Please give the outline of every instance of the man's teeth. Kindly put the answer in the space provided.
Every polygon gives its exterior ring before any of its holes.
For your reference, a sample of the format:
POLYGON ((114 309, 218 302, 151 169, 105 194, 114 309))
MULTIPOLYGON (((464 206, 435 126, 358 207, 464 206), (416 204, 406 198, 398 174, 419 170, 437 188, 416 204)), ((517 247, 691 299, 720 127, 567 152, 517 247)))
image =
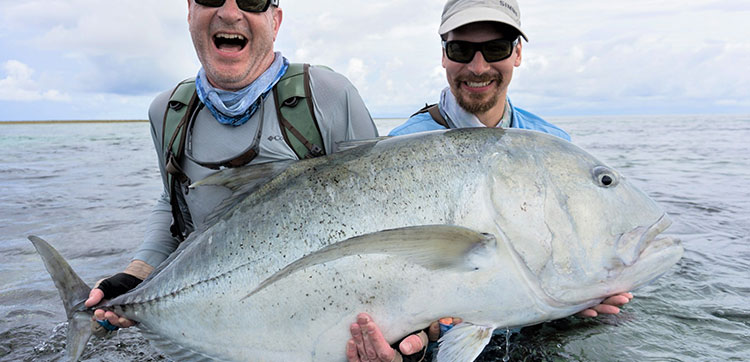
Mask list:
POLYGON ((469 87, 478 88, 488 86, 491 82, 492 81, 488 81, 484 82, 466 82, 466 83, 469 87))
POLYGON ((244 36, 237 34, 217 34, 216 37, 230 40, 240 40, 244 41, 244 36))

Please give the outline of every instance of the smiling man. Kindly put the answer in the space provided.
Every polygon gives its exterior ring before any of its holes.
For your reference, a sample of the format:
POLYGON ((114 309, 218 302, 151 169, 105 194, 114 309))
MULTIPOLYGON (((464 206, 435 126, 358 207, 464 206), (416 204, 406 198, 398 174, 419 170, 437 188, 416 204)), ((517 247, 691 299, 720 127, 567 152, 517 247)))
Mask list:
MULTIPOLYGON (((570 137, 565 131, 535 115, 512 105, 508 92, 514 69, 522 64, 522 39, 529 40, 521 29, 520 10, 516 0, 449 0, 443 10, 439 32, 443 46, 442 65, 445 69, 448 86, 442 91, 439 103, 426 106, 389 134, 395 136, 440 129, 474 127, 495 127, 528 129, 547 133, 570 141, 570 137)), ((384 338, 374 319, 369 314, 361 313, 350 327, 352 337, 347 343, 347 357, 350 362, 379 361, 383 362, 423 360, 428 353, 426 347, 429 341, 436 341, 443 331, 460 322, 458 318, 444 318, 424 330, 411 335, 391 346, 384 338)), ((600 314, 616 314, 620 311, 619 307, 629 302, 634 297, 629 292, 607 298, 603 303, 579 313, 580 317, 594 317, 600 314)))
MULTIPOLYGON (((253 164, 317 157, 337 151, 336 142, 377 137, 377 131, 369 113, 354 86, 343 76, 324 67, 311 67, 301 64, 292 64, 273 47, 282 21, 282 11, 278 6, 278 0, 188 0, 188 25, 195 49, 202 66, 195 79, 184 81, 155 98, 149 112, 153 140, 157 151, 164 190, 149 218, 145 240, 124 272, 103 280, 92 290, 86 306, 95 306, 102 300, 122 294, 135 287, 176 250, 182 240, 194 230, 207 226, 210 213, 232 192, 220 186, 204 187, 188 190, 187 186, 221 169, 253 164)), ((132 326, 132 322, 111 312, 99 309, 94 312, 101 326, 109 330, 132 326)))
POLYGON ((448 86, 442 91, 439 103, 425 107, 410 118, 402 125, 391 131, 390 135, 400 135, 447 128, 486 127, 522 128, 546 132, 570 141, 566 132, 531 113, 513 106, 507 94, 514 69, 522 64, 522 39, 528 40, 521 28, 519 7, 515 0, 451 0, 445 5, 439 30, 443 48, 442 65, 446 71, 448 86))

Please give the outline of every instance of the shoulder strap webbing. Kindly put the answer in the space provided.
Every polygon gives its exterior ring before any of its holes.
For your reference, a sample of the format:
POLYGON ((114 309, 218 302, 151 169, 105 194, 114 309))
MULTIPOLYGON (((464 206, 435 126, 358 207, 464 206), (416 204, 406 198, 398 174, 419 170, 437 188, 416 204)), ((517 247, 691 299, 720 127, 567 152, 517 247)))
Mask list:
POLYGON ((310 85, 309 64, 291 63, 285 74, 273 89, 275 104, 284 139, 300 159, 310 158, 325 155, 325 150, 319 126, 315 115, 311 89, 310 85), (306 106, 299 105, 303 102, 306 106))
POLYGON ((194 79, 189 79, 180 83, 175 89, 170 97, 163 121, 162 146, 162 151, 166 164, 166 169, 168 173, 168 179, 175 175, 182 183, 188 179, 181 169, 178 162, 181 158, 184 151, 184 146, 186 134, 185 129, 189 119, 191 109, 195 108, 198 102, 198 98, 195 89, 194 79))
POLYGON ((438 104, 434 104, 430 105, 426 104, 424 107, 412 115, 412 117, 419 114, 427 112, 435 121, 437 123, 446 128, 450 128, 446 119, 442 115, 439 110, 438 104))
POLYGON ((199 102, 195 89, 195 79, 189 79, 178 84, 171 95, 164 115, 162 133, 162 151, 165 162, 165 168, 170 196, 170 200, 173 218, 173 222, 170 228, 172 235, 176 237, 181 241, 186 237, 186 223, 182 214, 178 198, 182 196, 179 189, 180 185, 190 183, 189 179, 180 166, 180 161, 183 157, 186 133, 186 128, 190 115, 199 102))

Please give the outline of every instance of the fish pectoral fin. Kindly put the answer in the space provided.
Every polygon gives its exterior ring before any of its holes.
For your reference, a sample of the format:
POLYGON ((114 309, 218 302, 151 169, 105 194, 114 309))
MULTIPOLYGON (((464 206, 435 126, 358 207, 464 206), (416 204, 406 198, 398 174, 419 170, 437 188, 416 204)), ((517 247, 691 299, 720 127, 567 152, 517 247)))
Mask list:
POLYGON ((437 362, 466 361, 474 361, 490 341, 494 327, 481 326, 465 322, 455 326, 449 330, 440 338, 437 356, 437 362))
POLYGON ((494 264, 496 254, 497 242, 493 235, 481 233, 464 227, 449 225, 423 225, 391 229, 353 237, 326 247, 305 256, 288 265, 264 281, 244 298, 245 299, 258 292, 274 282, 302 269, 349 256, 369 254, 377 254, 398 256, 429 269, 453 268, 460 271, 475 271, 494 264))
POLYGON ((381 254, 401 257, 411 262, 433 270, 450 268, 462 271, 475 271, 494 264, 493 262, 496 255, 497 242, 493 235, 479 232, 464 227, 452 225, 424 225, 392 229, 359 236, 331 246, 342 245, 346 243, 349 248, 348 253, 342 256, 364 254, 381 254))

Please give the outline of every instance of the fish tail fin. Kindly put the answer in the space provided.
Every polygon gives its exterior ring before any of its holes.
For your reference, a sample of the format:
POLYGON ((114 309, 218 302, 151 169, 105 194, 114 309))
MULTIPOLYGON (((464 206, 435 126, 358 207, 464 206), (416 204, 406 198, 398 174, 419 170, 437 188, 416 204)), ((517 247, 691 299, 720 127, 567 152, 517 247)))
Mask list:
POLYGON ((30 240, 43 260, 44 264, 59 292, 65 308, 68 322, 67 343, 66 350, 71 361, 76 361, 80 358, 87 343, 92 334, 91 320, 92 312, 83 306, 88 297, 91 289, 75 272, 61 255, 46 241, 36 236, 28 236, 30 240))

